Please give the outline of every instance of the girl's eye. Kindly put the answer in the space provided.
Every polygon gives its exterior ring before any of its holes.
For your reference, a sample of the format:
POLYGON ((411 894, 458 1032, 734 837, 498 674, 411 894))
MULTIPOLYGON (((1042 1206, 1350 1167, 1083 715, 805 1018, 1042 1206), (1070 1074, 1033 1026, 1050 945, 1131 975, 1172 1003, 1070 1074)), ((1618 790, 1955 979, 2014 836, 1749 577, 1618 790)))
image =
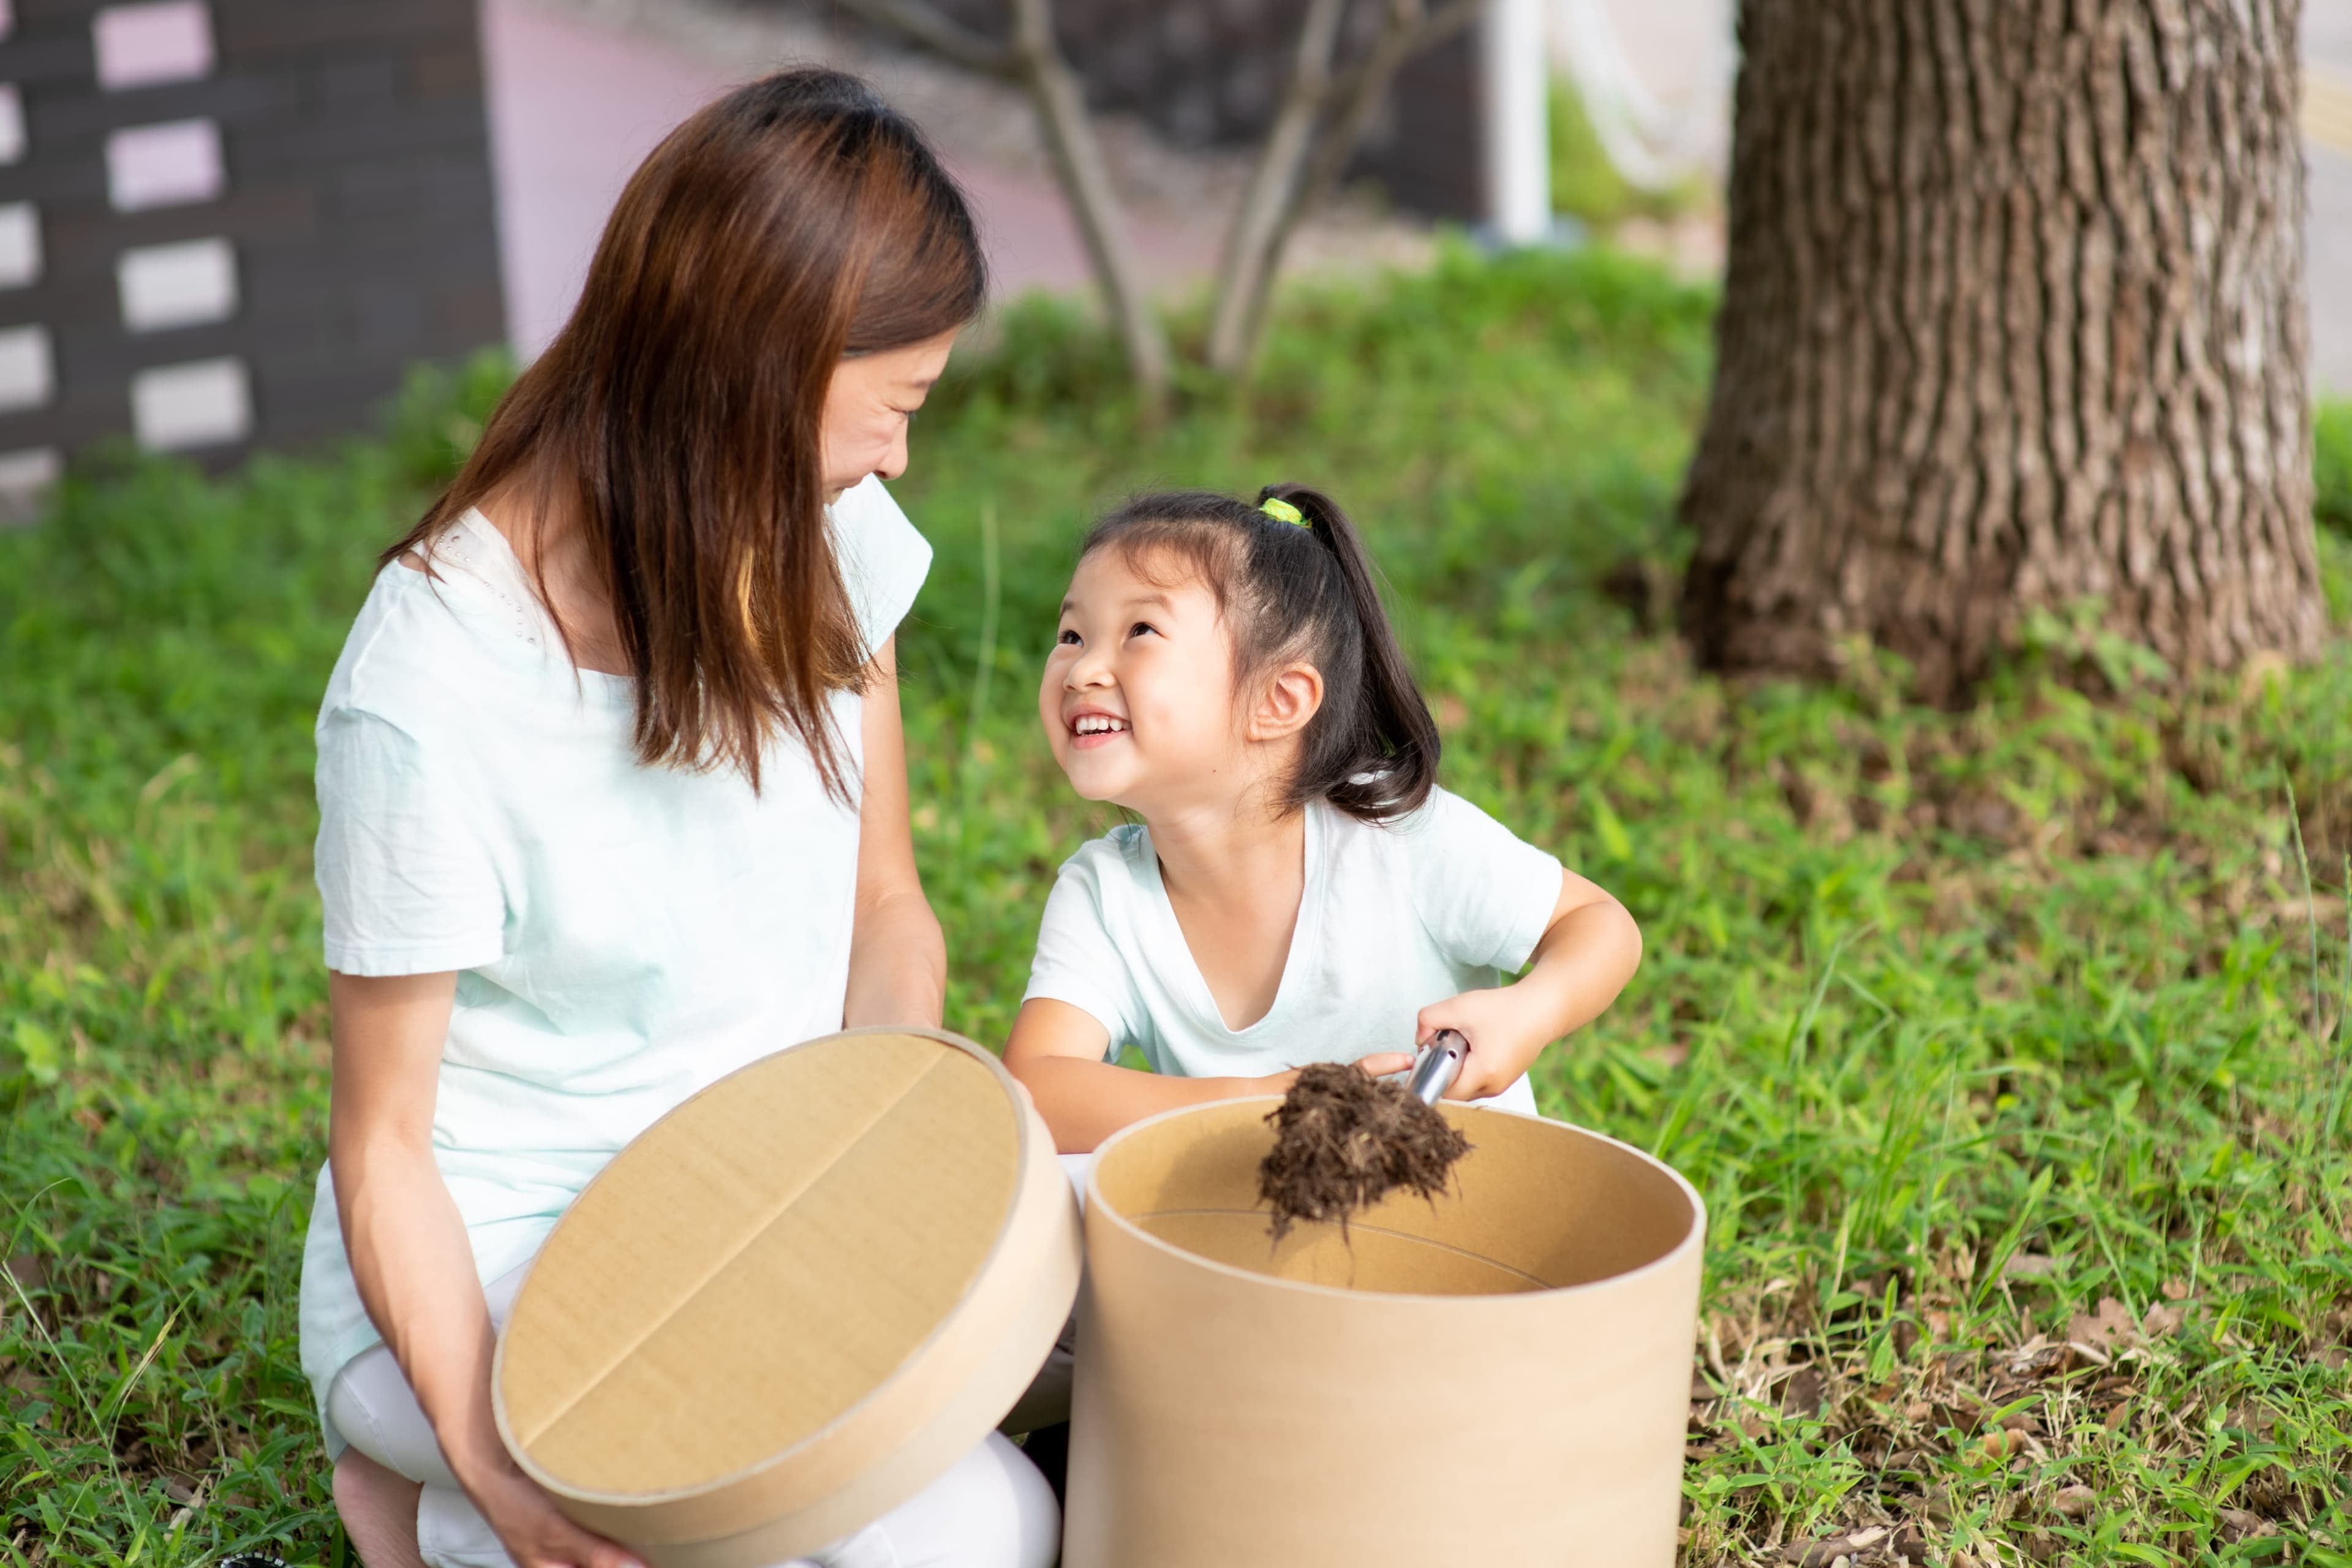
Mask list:
POLYGON ((1130 628, 1130 637, 1148 634, 1156 634, 1156 628, 1148 623, 1138 622, 1130 628))
POLYGON ((1057 642, 1060 646, 1077 646, 1081 640, 1078 634, 1074 629, 1064 629, 1058 634, 1057 642))

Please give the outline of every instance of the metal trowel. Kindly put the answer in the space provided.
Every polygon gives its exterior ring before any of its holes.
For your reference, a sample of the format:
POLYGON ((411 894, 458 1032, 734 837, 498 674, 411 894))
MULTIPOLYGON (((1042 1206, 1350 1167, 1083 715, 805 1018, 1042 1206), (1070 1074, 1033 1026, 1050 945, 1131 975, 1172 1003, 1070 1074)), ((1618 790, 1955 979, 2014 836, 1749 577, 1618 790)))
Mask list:
POLYGON ((1404 1081, 1407 1090, 1424 1103, 1433 1107, 1458 1078, 1470 1049, 1467 1040, 1457 1030, 1443 1029, 1419 1048, 1414 1062, 1404 1081))

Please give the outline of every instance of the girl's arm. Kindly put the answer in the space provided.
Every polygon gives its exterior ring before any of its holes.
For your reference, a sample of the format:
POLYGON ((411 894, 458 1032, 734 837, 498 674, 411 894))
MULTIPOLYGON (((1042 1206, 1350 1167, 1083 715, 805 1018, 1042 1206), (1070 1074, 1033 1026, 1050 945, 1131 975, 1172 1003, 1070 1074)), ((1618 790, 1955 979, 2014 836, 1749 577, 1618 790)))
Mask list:
POLYGON ((452 1011, 456 975, 446 973, 380 978, 330 974, 333 1068, 331 1092, 330 1162, 346 1251, 362 1301, 406 1377, 455 1475, 521 1568, 629 1568, 635 1562, 623 1547, 582 1530, 558 1512, 551 1499, 515 1465, 496 1431, 489 1392, 494 1338, 466 1227, 432 1158, 431 1135, 438 1068, 452 1011))
MULTIPOLYGON (((1047 997, 1033 997, 1022 1005, 1003 1056, 1006 1067, 1027 1089, 1063 1153, 1087 1152, 1125 1126, 1167 1110, 1229 1098, 1285 1093, 1297 1077, 1296 1069, 1259 1078, 1182 1078, 1123 1068, 1102 1060, 1110 1037, 1105 1026, 1078 1006, 1047 997)), ((1401 1057, 1384 1068, 1385 1058, 1372 1060, 1371 1067, 1387 1071, 1409 1059, 1401 1057)))
POLYGON ((863 780, 855 918, 844 1026, 908 1024, 937 1027, 942 1020, 947 962, 940 928, 921 888, 912 843, 903 728, 893 639, 886 643, 869 668, 862 716, 863 780))
POLYGON ((1418 1015, 1418 1040, 1424 1043, 1441 1029, 1457 1029, 1470 1044, 1469 1057, 1447 1097, 1463 1100, 1496 1095, 1528 1069, 1545 1045, 1584 1026, 1610 1006, 1638 968, 1643 942, 1634 920, 1611 894, 1573 872, 1563 872, 1561 891, 1525 976, 1506 986, 1467 992, 1423 1008, 1418 1015))

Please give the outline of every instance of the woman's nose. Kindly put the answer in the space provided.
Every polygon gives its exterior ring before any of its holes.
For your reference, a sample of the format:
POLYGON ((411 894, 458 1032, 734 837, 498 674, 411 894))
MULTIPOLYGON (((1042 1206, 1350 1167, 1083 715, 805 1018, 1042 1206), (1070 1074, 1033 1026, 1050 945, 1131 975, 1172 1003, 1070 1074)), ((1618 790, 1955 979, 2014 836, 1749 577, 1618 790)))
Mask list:
POLYGON ((896 480, 905 472, 908 462, 908 448, 906 432, 903 426, 893 438, 881 462, 874 470, 886 481, 896 480))

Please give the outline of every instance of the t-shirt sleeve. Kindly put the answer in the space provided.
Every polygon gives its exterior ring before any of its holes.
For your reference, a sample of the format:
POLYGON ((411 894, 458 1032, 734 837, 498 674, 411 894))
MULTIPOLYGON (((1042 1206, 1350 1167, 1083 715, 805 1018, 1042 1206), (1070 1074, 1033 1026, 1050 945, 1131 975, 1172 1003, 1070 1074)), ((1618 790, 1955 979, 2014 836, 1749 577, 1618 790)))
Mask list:
POLYGON ((842 495, 832 507, 833 541, 837 562, 869 657, 887 641, 910 610, 929 570, 933 551, 877 477, 871 476, 842 495))
POLYGON ((1047 900, 1024 1000, 1045 997, 1074 1005, 1097 1019, 1108 1032, 1106 1058, 1115 1058, 1124 1045, 1144 1046, 1144 1011, 1128 961, 1112 937, 1106 899, 1115 895, 1105 879, 1119 872, 1090 846, 1064 864, 1047 900))
POLYGON ((1470 802, 1441 789, 1399 827, 1408 845, 1418 914, 1432 940, 1454 962, 1512 972, 1525 965, 1547 929, 1562 888, 1562 867, 1554 856, 1525 842, 1470 802))
POLYGON ((478 815, 464 808, 468 791, 405 730, 366 710, 342 706, 323 713, 318 728, 317 790, 320 818, 314 868, 323 907, 325 959, 328 968, 352 975, 382 976, 474 969, 493 963, 504 953, 505 900, 495 865, 478 835, 478 815))

